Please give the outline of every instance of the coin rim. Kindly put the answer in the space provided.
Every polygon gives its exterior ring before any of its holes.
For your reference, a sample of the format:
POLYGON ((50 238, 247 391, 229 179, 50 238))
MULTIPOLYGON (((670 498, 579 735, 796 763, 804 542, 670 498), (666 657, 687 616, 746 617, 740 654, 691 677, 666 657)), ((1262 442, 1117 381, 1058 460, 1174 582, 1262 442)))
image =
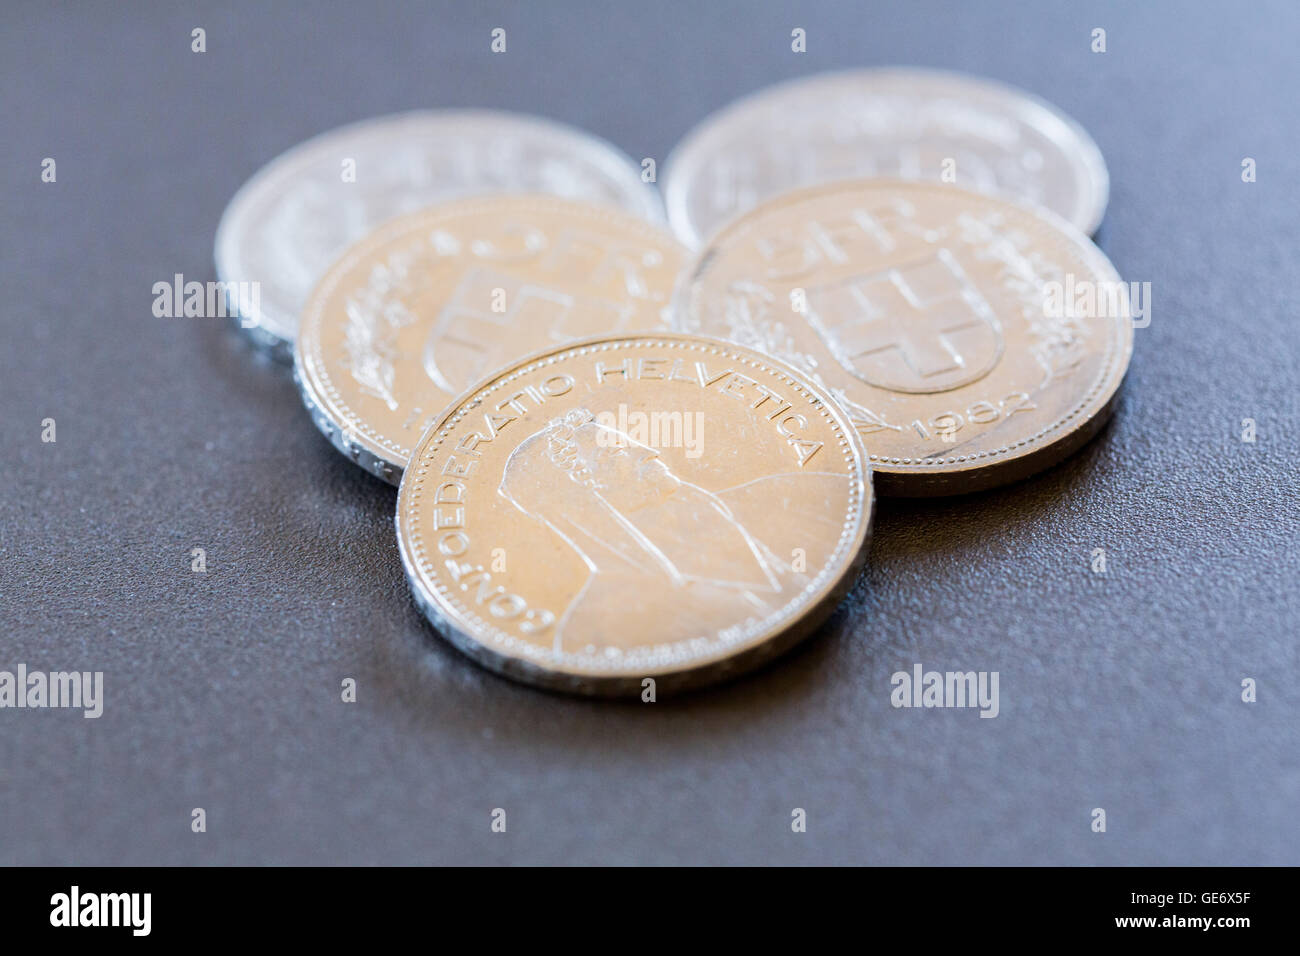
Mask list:
MULTIPOLYGON (((1034 128, 1057 145, 1060 153, 1077 173, 1080 197, 1074 215, 1057 214, 1091 237, 1099 229, 1109 202, 1110 180, 1104 157, 1095 140, 1081 123, 1050 102, 1017 86, 995 79, 949 70, 896 66, 826 71, 793 78, 758 89, 717 109, 691 128, 674 146, 664 164, 662 194, 669 225, 682 242, 692 249, 707 247, 727 227, 755 206, 723 219, 708 235, 700 231, 686 205, 690 186, 709 159, 708 143, 719 135, 717 128, 737 121, 745 113, 773 98, 805 86, 813 90, 823 84, 901 80, 956 83, 1005 100, 1013 117, 1034 128)), ((851 176, 795 186, 793 190, 864 178, 851 176)), ((1028 204, 1024 199, 999 191, 983 194, 1028 204)), ((783 190, 761 201, 759 206, 787 191, 783 190)))
MULTIPOLYGON (((648 346, 683 347, 731 357, 779 375, 800 392, 817 398, 840 438, 839 445, 859 474, 847 476, 851 484, 848 519, 856 524, 842 530, 836 546, 816 578, 792 601, 750 633, 738 647, 716 649, 689 662, 622 672, 612 667, 549 667, 499 648, 492 628, 480 639, 474 619, 451 604, 435 583, 435 575, 420 564, 415 532, 405 527, 419 481, 417 468, 408 468, 398 491, 394 520, 400 558, 415 603, 441 636, 482 666, 511 679, 547 689, 590 696, 628 696, 642 693, 644 678, 654 678, 658 693, 692 689, 736 676, 777 657, 816 630, 855 583, 867 557, 876 502, 871 469, 862 441, 842 408, 798 370, 744 346, 711 337, 673 333, 623 333, 589 337, 533 353, 490 374, 450 402, 420 438, 411 456, 415 463, 455 425, 454 421, 507 381, 574 356, 613 349, 648 346)), ((507 641, 519 639, 496 629, 507 641)))
MULTIPOLYGON (((980 491, 1028 477, 1060 461, 1079 448, 1108 421, 1117 404, 1132 356, 1135 335, 1126 290, 1124 316, 1112 319, 1121 328, 1118 336, 1108 346, 1095 384, 1056 421, 1027 438, 992 451, 916 463, 868 453, 879 495, 895 497, 926 497, 980 491), (1053 433, 1058 437, 1044 443, 1043 439, 1053 433)), ((868 178, 824 183, 782 193, 730 220, 681 272, 673 294, 671 314, 677 331, 692 312, 691 288, 702 271, 717 255, 716 249, 728 235, 773 208, 788 206, 837 192, 866 189, 881 190, 925 190, 937 195, 963 194, 980 202, 1002 204, 1040 221, 1057 235, 1058 241, 1077 250, 1080 258, 1094 276, 1125 288, 1121 276, 1102 249, 1061 216, 1044 207, 946 184, 891 178, 868 178)))
MULTIPOLYGON (((539 204, 585 214, 589 221, 615 221, 659 244, 678 248, 683 266, 690 261, 690 252, 662 224, 654 223, 618 207, 538 193, 498 193, 479 195, 440 203, 391 219, 353 244, 332 264, 310 293, 300 316, 299 331, 310 330, 309 334, 298 334, 293 345, 293 378, 312 421, 338 451, 367 471, 392 484, 397 484, 414 447, 406 448, 365 421, 340 394, 323 355, 320 335, 321 311, 332 296, 338 283, 363 259, 390 244, 459 212, 472 215, 476 206, 507 204, 518 205, 539 204)), ((670 306, 677 282, 667 293, 670 306)))
MULTIPOLYGON (((460 123, 507 124, 520 131, 526 128, 569 141, 569 145, 589 151, 595 163, 606 170, 614 183, 626 173, 629 188, 634 183, 639 189, 627 189, 624 194, 637 205, 615 207, 663 225, 666 221, 660 193, 655 184, 641 181, 638 163, 616 145, 593 133, 547 117, 504 110, 455 108, 405 111, 365 118, 323 131, 292 146, 262 165, 243 183, 228 202, 220 218, 214 240, 214 262, 218 279, 223 282, 247 280, 247 270, 240 270, 242 237, 258 228, 259 214, 268 200, 300 173, 302 167, 318 159, 320 152, 338 148, 340 142, 358 135, 379 135, 378 127, 425 123, 439 126, 460 123)), ((285 317, 260 305, 256 316, 245 314, 240 303, 232 300, 235 323, 261 348, 283 361, 291 361, 299 314, 285 317)), ((450 196, 444 201, 514 194, 507 190, 471 190, 462 196, 450 196)), ((375 226, 381 229, 391 218, 375 226)))

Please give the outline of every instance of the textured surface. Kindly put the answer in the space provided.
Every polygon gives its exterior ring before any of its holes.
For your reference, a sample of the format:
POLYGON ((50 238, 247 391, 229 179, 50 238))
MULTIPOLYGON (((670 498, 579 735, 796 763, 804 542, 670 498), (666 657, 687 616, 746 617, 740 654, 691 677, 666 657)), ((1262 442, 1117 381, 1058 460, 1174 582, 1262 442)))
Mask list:
POLYGON ((0 710, 0 863, 749 862, 1300 863, 1297 661, 1297 342, 1294 286, 1300 146, 1295 128, 1297 7, 1281 3, 1129 4, 810 5, 796 13, 683 2, 620 16, 617 5, 337 5, 305 15, 285 10, 9 6, 0 42, 5 114, 3 152, 0 552, 0 667, 105 670, 107 702, 99 721, 63 711, 0 710), (616 706, 555 697, 510 684, 475 667, 429 632, 407 595, 392 536, 395 491, 345 462, 308 422, 286 373, 259 364, 219 320, 153 318, 151 285, 175 274, 211 280, 213 232, 225 202, 255 168, 309 134, 368 115, 421 106, 486 106, 538 112, 598 132, 634 155, 660 157, 705 113, 765 83, 818 69, 910 62, 978 72, 1026 87, 1059 105, 1091 130, 1110 163, 1113 196, 1098 240, 1127 279, 1152 282, 1152 325, 1139 331, 1125 396, 1113 425, 1069 462, 1028 483, 959 500, 881 503, 868 569, 840 611, 804 649, 749 679, 683 700, 616 706), (1001 714, 891 708, 889 675, 913 666, 1001 672, 1001 714), (491 27, 508 28, 508 53, 487 52, 491 27), (208 833, 190 833, 190 808, 207 809, 208 833), (208 574, 190 572, 190 548, 207 549, 208 574), (1259 680, 1259 703, 1240 702, 1243 677, 1259 680), (790 833, 791 808, 808 810, 808 833, 790 833), (1108 833, 1089 832, 1091 808, 1107 809, 1108 833), (57 159, 57 184, 38 182, 43 157, 57 159), (1106 28, 1109 53, 1089 52, 1092 28, 1106 28), (342 678, 358 680, 358 703, 339 702, 342 678), (808 53, 789 52, 794 26, 808 30, 808 53), (507 809, 508 833, 489 833, 490 812, 507 809), (209 52, 190 53, 190 29, 202 25, 209 52), (1258 160, 1258 183, 1240 181, 1244 156, 1258 160), (57 444, 39 441, 43 418, 57 419, 57 444), (1258 441, 1240 441, 1242 418, 1258 421, 1258 441), (1092 574, 1089 555, 1101 547, 1109 573, 1092 574))

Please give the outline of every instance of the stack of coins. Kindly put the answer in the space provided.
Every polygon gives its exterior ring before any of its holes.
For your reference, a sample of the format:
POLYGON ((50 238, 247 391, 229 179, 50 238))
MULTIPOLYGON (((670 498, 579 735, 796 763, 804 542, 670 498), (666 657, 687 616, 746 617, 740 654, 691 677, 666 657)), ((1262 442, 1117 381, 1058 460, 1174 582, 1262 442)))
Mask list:
POLYGON ((223 282, 260 282, 259 304, 235 303, 255 342, 288 359, 313 422, 341 453, 380 479, 397 484, 396 543, 416 602, 441 634, 479 663, 521 681, 578 693, 642 696, 705 684, 763 663, 814 630, 852 584, 865 558, 876 495, 942 495, 984 489, 1025 477, 1069 455, 1100 428, 1112 410, 1133 349, 1126 286, 1088 236, 1102 220, 1109 186, 1099 149, 1077 123, 1022 91, 953 73, 865 69, 803 79, 761 91, 704 120, 671 155, 666 168, 667 231, 657 191, 633 161, 592 136, 539 119, 492 112, 425 112, 371 120, 318 136, 262 169, 234 198, 217 232, 216 261, 223 282), (1088 290, 1090 308, 1076 308, 1075 290, 1088 290))

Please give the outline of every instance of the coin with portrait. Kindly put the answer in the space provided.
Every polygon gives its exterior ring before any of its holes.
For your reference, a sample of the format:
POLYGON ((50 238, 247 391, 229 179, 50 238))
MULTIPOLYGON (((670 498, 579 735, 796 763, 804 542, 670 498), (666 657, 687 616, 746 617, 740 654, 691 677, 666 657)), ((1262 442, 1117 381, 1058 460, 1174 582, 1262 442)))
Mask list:
POLYGON ((674 318, 681 331, 721 337, 761 350, 800 369, 845 405, 866 445, 880 494, 919 496, 975 491, 1030 475, 1068 455, 1099 430, 1112 412, 1132 351, 1133 333, 1129 291, 1101 250, 1074 228, 1048 211, 948 186, 892 180, 857 180, 792 192, 755 209, 721 231, 684 275, 676 296, 674 318))
POLYGON ((812 631, 850 586, 864 556, 872 514, 870 474, 861 443, 843 410, 802 373, 750 349, 699 337, 662 334, 602 336, 536 354, 489 375, 450 405, 419 441, 401 483, 396 520, 400 554, 416 601, 443 635, 478 662, 518 680, 583 694, 628 695, 681 689, 720 679, 767 661, 812 631))
POLYGON ((327 272, 305 305, 295 351, 295 375, 313 421, 342 453, 380 477, 396 484, 415 440, 448 401, 483 376, 520 355, 585 336, 622 331, 667 330, 672 287, 687 254, 668 232, 635 216, 609 207, 543 195, 485 197, 437 205, 390 222, 349 249, 327 272))

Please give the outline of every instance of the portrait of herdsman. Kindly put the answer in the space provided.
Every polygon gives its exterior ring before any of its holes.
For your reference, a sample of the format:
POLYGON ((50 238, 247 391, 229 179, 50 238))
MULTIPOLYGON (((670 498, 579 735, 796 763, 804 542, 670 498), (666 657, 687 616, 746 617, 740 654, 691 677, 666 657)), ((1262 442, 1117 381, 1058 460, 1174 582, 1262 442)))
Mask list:
MULTIPOLYGON (((554 419, 516 446, 505 466, 498 493, 524 514, 548 528, 576 553, 588 570, 588 578, 566 608, 557 610, 553 649, 572 653, 620 643, 620 629, 610 623, 646 615, 655 621, 656 644, 715 635, 717 621, 760 620, 781 608, 805 588, 826 558, 824 542, 836 542, 850 479, 846 475, 815 471, 779 473, 712 491, 680 478, 655 449, 602 422, 589 410, 581 407, 554 419), (771 508, 773 499, 783 502, 779 511, 771 508)), ((716 437, 718 450, 727 439, 716 437)))

